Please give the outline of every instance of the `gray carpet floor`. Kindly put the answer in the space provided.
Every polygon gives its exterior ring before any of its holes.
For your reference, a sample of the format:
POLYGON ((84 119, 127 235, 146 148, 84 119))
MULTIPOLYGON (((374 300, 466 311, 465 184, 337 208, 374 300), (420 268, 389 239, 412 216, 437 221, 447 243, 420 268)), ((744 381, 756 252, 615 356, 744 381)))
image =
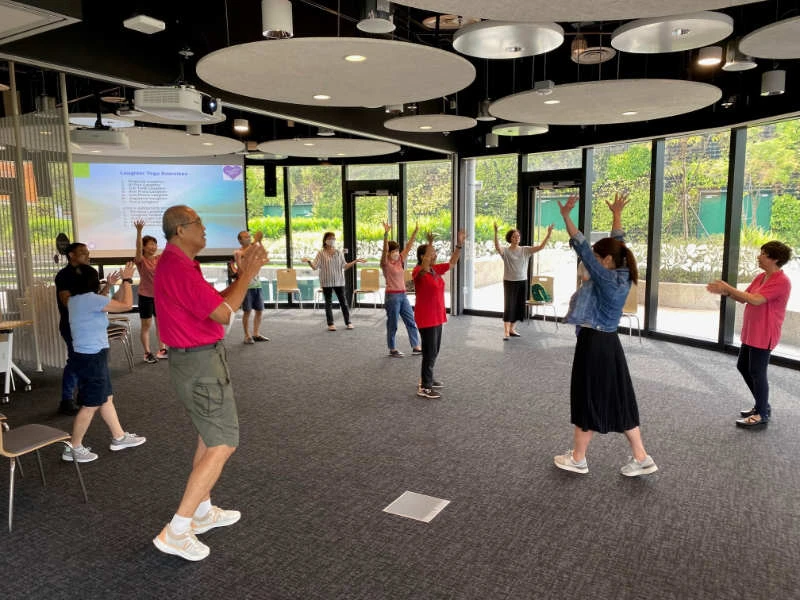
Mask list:
MULTIPOLYGON (((203 535, 212 555, 198 564, 159 553, 150 542, 175 511, 191 464, 195 435, 169 384, 168 363, 143 364, 137 338, 136 367, 129 373, 119 347, 111 347, 115 399, 124 428, 148 437, 143 446, 112 454, 107 430, 98 416, 85 442, 97 450, 101 459, 82 468, 91 501, 83 505, 72 466, 61 462, 56 448, 42 452, 49 487, 42 489, 33 457, 23 459, 26 477, 17 481, 14 532, 0 531, 3 598, 65 598, 484 599, 576 599, 796 598, 800 596, 800 473, 792 460, 800 453, 799 372, 770 366, 773 419, 767 429, 752 432, 733 427, 739 409, 752 405, 732 356, 659 341, 623 338, 639 403, 645 444, 660 470, 644 478, 623 478, 618 472, 630 453, 623 435, 595 436, 588 455, 590 474, 581 476, 555 469, 552 457, 571 446, 568 392, 574 340, 573 328, 539 321, 519 326, 523 337, 503 342, 501 319, 460 316, 446 324, 436 376, 445 383, 442 400, 426 400, 414 396, 420 367, 401 332, 403 359, 386 357, 383 310, 362 309, 353 314, 353 331, 327 332, 321 312, 268 309, 262 330, 272 341, 246 346, 238 323, 227 341, 241 424, 241 446, 227 466, 213 496, 214 503, 243 511, 241 523, 203 535), (388 514, 382 509, 407 490, 451 501, 430 524, 388 514)), ((72 419, 56 415, 61 375, 52 369, 39 374, 22 364, 33 380, 33 391, 12 393, 11 403, 1 407, 12 426, 38 422, 69 429, 72 419)), ((0 475, 0 497, 7 498, 8 480, 0 475)))

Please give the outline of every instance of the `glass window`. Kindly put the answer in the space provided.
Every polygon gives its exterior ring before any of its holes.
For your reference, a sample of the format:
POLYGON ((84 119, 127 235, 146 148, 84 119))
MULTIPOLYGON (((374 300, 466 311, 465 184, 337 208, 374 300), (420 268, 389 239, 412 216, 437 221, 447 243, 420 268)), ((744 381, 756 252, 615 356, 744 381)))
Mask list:
POLYGON ((523 171, 527 172, 557 170, 561 169, 580 168, 582 165, 582 149, 572 149, 570 150, 529 154, 524 157, 523 166, 523 171))
POLYGON ((346 167, 346 176, 348 181, 363 180, 395 180, 399 179, 399 164, 396 163, 392 164, 356 165, 350 165, 346 167))
MULTIPOLYGON (((261 230, 263 237, 263 243, 269 255, 269 264, 261 270, 262 291, 266 303, 274 301, 274 269, 285 268, 287 264, 286 247, 286 216, 284 212, 284 169, 280 167, 276 168, 276 196, 265 196, 265 168, 261 165, 247 165, 245 173, 246 183, 247 225, 251 234, 261 230)), ((219 281, 220 277, 216 275, 212 277, 219 281)), ((217 267, 207 266, 206 270, 217 267)))
POLYGON ((706 282, 721 277, 725 217, 726 213, 725 194, 728 169, 729 131, 706 133, 668 139, 665 146, 663 221, 656 330, 699 339, 717 341, 719 325, 719 296, 709 294, 705 289, 706 282))
POLYGON ((644 314, 645 280, 647 265, 647 240, 650 192, 651 160, 651 142, 604 146, 595 148, 593 154, 593 178, 592 237, 597 238, 609 235, 612 221, 612 216, 605 202, 613 199, 616 192, 628 192, 629 203, 624 212, 622 224, 626 237, 626 242, 637 260, 639 285, 634 289, 637 299, 637 313, 640 325, 644 323, 644 314))
MULTIPOLYGON (((407 163, 405 171, 407 230, 406 240, 410 236, 415 226, 419 225, 417 245, 426 242, 425 236, 429 232, 433 232, 435 236, 434 244, 437 249, 439 262, 450 260, 452 241, 451 237, 452 219, 452 165, 450 161, 439 161, 407 163)), ((408 267, 416 266, 416 245, 409 253, 408 267)), ((447 287, 445 297, 446 305, 450 307, 450 277, 444 279, 447 287)))
MULTIPOLYGON (((757 266, 756 257, 760 252, 760 246, 771 240, 781 241, 793 248, 793 259, 782 268, 791 280, 793 292, 790 296, 782 331, 781 341, 772 353, 796 359, 800 358, 800 263, 797 253, 800 248, 800 120, 793 120, 748 128, 739 262, 738 287, 744 290, 761 271, 757 266)), ((739 344, 744 305, 736 303, 735 343, 739 344)))
POLYGON ((498 225, 498 234, 501 244, 505 245, 505 235, 508 230, 523 227, 516 223, 517 207, 517 189, 518 179, 516 155, 465 159, 462 164, 464 172, 464 202, 467 213, 467 236, 473 243, 468 246, 470 252, 465 258, 464 306, 468 309, 494 311, 503 311, 503 262, 494 245, 494 223, 498 225))
MULTIPOLYGON (((288 168, 292 237, 291 255, 293 268, 297 270, 298 283, 304 301, 313 301, 314 290, 320 285, 316 270, 312 271, 301 260, 305 258, 313 259, 322 247, 322 239, 325 232, 330 231, 335 232, 338 244, 342 245, 342 184, 341 177, 342 169, 338 166, 305 166, 288 168)), ((348 254, 346 247, 343 251, 348 254)))

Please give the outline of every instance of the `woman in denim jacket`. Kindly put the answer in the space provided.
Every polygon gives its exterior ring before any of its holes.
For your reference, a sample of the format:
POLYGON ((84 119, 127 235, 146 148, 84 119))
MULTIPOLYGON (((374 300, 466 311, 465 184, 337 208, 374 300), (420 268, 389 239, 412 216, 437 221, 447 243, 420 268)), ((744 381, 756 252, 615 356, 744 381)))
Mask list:
POLYGON ((634 457, 621 470, 622 475, 635 476, 656 472, 657 466, 644 448, 640 433, 638 408, 625 356, 617 334, 618 324, 631 284, 637 282, 638 272, 635 258, 622 240, 621 213, 628 202, 627 194, 616 194, 613 202, 606 202, 613 215, 612 237, 603 238, 591 246, 568 215, 579 199, 572 195, 563 205, 559 202, 560 211, 571 239, 570 244, 579 256, 589 276, 571 299, 566 321, 576 325, 577 337, 571 380, 571 421, 574 426, 573 450, 553 458, 557 468, 583 474, 589 473, 585 455, 594 432, 605 433, 612 431, 626 434, 634 457))

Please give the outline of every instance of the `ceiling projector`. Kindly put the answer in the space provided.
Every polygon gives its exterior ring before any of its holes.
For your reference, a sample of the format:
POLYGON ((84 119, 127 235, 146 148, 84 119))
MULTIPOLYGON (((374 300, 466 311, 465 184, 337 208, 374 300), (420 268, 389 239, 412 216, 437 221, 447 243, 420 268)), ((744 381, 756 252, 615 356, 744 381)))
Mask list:
POLYGON ((134 106, 136 110, 163 118, 186 124, 219 122, 222 108, 222 102, 202 93, 193 88, 181 85, 177 86, 153 87, 136 90, 134 94, 134 106))
POLYGON ((70 141, 74 144, 78 146, 81 152, 101 151, 110 149, 129 148, 129 139, 124 131, 110 129, 96 128, 81 128, 70 131, 70 141))

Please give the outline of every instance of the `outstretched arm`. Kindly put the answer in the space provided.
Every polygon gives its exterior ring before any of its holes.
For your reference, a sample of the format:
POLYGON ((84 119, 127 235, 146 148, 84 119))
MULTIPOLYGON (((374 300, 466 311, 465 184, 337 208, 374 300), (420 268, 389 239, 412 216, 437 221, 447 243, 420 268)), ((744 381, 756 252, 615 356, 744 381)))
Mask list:
POLYGON ((533 247, 533 252, 535 253, 541 250, 545 247, 551 236, 554 225, 552 223, 548 226, 546 235, 540 245, 533 247))
POLYGON ((458 231, 457 238, 457 244, 454 249, 451 256, 450 263, 451 267, 455 266, 460 258, 461 253, 466 236, 466 233, 463 229, 458 231))
POLYGON ((574 237, 579 231, 569 215, 571 211, 578 202, 578 195, 570 195, 565 203, 563 205, 558 199, 557 202, 558 206, 563 219, 569 236, 574 237))
POLYGON ((426 235, 427 243, 426 250, 420 262, 421 267, 421 271, 426 271, 430 272, 432 268, 433 259, 435 255, 435 249, 433 244, 434 240, 434 233, 429 231, 426 235))
POLYGON ((387 222, 384 221, 383 224, 384 231, 383 240, 383 245, 382 252, 380 260, 380 264, 382 267, 386 264, 388 257, 388 237, 391 230, 391 225, 387 222))
POLYGON ((144 220, 139 219, 133 223, 137 233, 136 236, 136 249, 135 260, 138 261, 142 259, 143 257, 142 230, 145 224, 144 220))
POLYGON ((497 252, 502 256, 503 254, 503 250, 499 243, 498 234, 498 226, 496 222, 495 221, 493 225, 494 227, 494 245, 497 252))

